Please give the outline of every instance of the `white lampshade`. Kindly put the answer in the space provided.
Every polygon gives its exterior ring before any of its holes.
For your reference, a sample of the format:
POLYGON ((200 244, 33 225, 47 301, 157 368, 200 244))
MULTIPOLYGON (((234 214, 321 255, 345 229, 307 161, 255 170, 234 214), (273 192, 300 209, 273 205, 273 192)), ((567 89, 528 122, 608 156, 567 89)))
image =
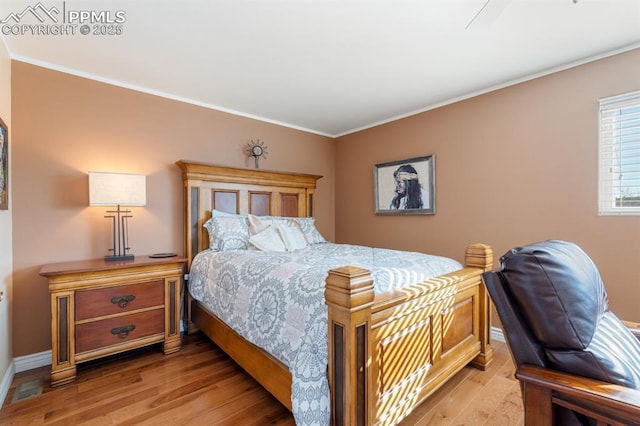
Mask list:
POLYGON ((89 172, 89 200, 90 206, 144 206, 146 203, 146 176, 138 174, 112 173, 107 172, 89 172))

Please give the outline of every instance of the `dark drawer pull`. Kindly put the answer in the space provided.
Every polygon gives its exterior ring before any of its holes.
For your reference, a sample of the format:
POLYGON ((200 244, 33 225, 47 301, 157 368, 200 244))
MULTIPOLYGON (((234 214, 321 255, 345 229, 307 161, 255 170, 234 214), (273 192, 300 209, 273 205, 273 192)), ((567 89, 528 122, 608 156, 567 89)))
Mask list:
POLYGON ((128 304, 134 300, 135 300, 136 296, 134 295, 125 295, 123 296, 116 296, 112 297, 111 302, 112 304, 116 304, 121 308, 125 308, 128 304))
POLYGON ((136 326, 133 324, 124 326, 118 327, 116 327, 111 329, 111 333, 118 336, 119 338, 123 339, 127 337, 129 333, 135 330, 136 326))

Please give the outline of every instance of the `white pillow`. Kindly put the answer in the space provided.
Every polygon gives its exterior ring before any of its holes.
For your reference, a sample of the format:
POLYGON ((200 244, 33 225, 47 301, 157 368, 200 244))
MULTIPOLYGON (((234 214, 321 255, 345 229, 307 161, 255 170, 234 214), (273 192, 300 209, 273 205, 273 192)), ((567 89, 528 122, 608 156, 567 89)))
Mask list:
POLYGON ((259 217, 251 214, 247 215, 249 227, 249 235, 255 235, 260 233, 267 229, 271 225, 268 223, 266 223, 259 217))
POLYGON ((265 251, 270 251, 283 252, 287 250, 285 244, 281 238, 277 228, 270 226, 269 227, 257 234, 253 235, 249 238, 249 242, 254 246, 260 250, 265 251))
POLYGON ((249 224, 249 232, 251 236, 263 230, 268 226, 282 226, 286 225, 299 227, 309 245, 321 243, 326 243, 326 241, 316 228, 314 224, 314 217, 293 217, 271 216, 257 216, 249 214, 248 216, 249 224))
POLYGON ((282 225, 277 227, 280 236, 286 247, 287 251, 291 251, 300 249, 304 248, 308 245, 305 236, 302 232, 299 227, 295 225, 291 226, 287 225, 282 225))

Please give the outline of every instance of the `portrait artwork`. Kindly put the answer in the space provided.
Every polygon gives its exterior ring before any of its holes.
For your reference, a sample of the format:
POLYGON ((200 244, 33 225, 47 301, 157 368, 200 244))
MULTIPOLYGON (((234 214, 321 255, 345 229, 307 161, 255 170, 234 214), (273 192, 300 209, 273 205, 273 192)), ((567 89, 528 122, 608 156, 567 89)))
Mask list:
POLYGON ((8 164, 8 129, 5 123, 0 118, 0 210, 8 210, 8 194, 9 188, 8 175, 9 171, 8 164))
POLYGON ((374 165, 374 180, 375 214, 435 214, 435 180, 434 155, 426 156, 378 164, 374 165))

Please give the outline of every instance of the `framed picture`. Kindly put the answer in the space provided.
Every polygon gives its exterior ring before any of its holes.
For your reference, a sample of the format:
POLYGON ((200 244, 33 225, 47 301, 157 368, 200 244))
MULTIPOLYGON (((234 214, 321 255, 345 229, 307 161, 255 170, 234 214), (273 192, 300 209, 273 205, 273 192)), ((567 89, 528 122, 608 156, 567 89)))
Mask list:
POLYGON ((9 187, 8 176, 9 172, 8 161, 8 128, 2 119, 0 119, 0 210, 8 210, 8 196, 9 187))
POLYGON ((375 213, 388 215, 407 214, 435 214, 435 160, 433 155, 377 164, 374 167, 375 213))

